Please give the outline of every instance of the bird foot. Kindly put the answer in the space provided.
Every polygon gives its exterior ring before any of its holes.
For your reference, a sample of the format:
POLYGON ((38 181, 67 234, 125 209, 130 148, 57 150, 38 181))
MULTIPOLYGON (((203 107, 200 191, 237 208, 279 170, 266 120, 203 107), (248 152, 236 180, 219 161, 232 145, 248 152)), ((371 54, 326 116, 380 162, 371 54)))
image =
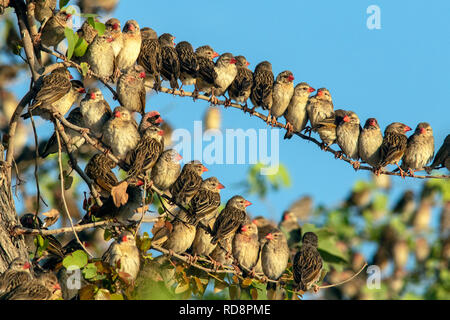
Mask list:
POLYGON ((229 107, 230 105, 231 107, 231 99, 227 98, 225 98, 224 105, 225 108, 229 107))
POLYGON ((267 283, 269 279, 267 279, 269 278, 265 275, 261 277, 260 281, 263 283, 267 283))
POLYGON ((408 173, 411 177, 415 177, 415 171, 417 171, 410 168, 408 169, 408 173))
POLYGON ((179 89, 180 93, 180 96, 183 97, 185 96, 185 93, 183 89, 181 88, 179 89))
POLYGON ((360 167, 360 162, 358 161, 350 161, 350 162, 355 170, 356 172, 360 167))
POLYGON ((198 99, 199 93, 198 89, 196 87, 192 93, 192 97, 194 102, 198 99))
POLYGON ((210 99, 209 100, 209 101, 213 106, 218 104, 218 100, 219 101, 215 95, 211 95, 210 99))
POLYGON ((266 123, 267 125, 272 124, 272 116, 269 114, 266 119, 266 123))
POLYGON ((328 149, 328 145, 326 143, 322 142, 321 144, 320 142, 320 149, 324 151, 327 151, 328 149))
POLYGON ((289 132, 287 133, 292 133, 293 131, 293 125, 291 124, 287 121, 286 122, 285 129, 289 132))
POLYGON ((400 172, 400 177, 401 175, 402 179, 404 179, 406 175, 405 171, 397 164, 399 163, 395 163, 397 166, 400 172))
POLYGON ((256 272, 254 267, 250 270, 249 275, 250 277, 254 278, 256 276, 256 272))
POLYGON ((343 156, 343 152, 341 151, 337 151, 335 155, 335 158, 338 158, 342 160, 343 156))
POLYGON ((237 274, 241 274, 241 271, 238 265, 236 264, 232 264, 233 269, 234 269, 237 274))

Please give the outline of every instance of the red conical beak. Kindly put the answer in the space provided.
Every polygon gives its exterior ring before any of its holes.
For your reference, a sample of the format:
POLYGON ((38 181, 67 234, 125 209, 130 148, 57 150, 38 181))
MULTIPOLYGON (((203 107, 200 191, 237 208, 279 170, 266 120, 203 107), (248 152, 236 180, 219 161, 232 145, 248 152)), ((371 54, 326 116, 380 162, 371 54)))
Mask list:
POLYGON ((27 262, 23 265, 23 269, 29 269, 31 266, 32 265, 28 262, 27 262))
POLYGON ((421 128, 419 129, 420 133, 421 134, 425 134, 426 133, 426 129, 425 128, 421 128))
POLYGON ((404 131, 404 132, 408 132, 408 131, 412 130, 409 126, 405 126, 404 131))
POLYGON ((120 111, 116 111, 115 113, 114 111, 114 115, 116 118, 120 118, 121 116, 121 115, 120 111))
POLYGON ((225 187, 223 184, 219 183, 217 187, 217 189, 224 189, 225 187))
POLYGON ((158 133, 158 135, 163 136, 164 134, 164 130, 160 130, 158 133))
POLYGON ((160 123, 164 122, 164 121, 160 116, 159 118, 155 120, 155 123, 159 124, 160 123))
POLYGON ((90 99, 94 100, 96 98, 96 94, 95 93, 91 93, 90 95, 90 99))
POLYGON ((293 75, 289 75, 288 79, 291 83, 294 79, 294 76, 293 75))
POLYGON ((175 160, 178 161, 182 160, 182 156, 181 155, 177 153, 175 157, 175 160))
POLYGON ((246 62, 246 66, 249 66, 251 64, 248 62, 246 62))
POLYGON ((231 64, 235 64, 237 62, 235 58, 231 58, 230 63, 231 64))
POLYGON ((213 59, 219 56, 220 55, 216 52, 214 52, 212 57, 213 59))
POLYGON ((308 92, 312 93, 313 92, 316 90, 312 87, 311 86, 308 90, 308 92))
POLYGON ((343 119, 344 122, 349 122, 350 120, 349 116, 347 114, 343 119))
POLYGON ((86 90, 83 88, 81 88, 77 91, 80 93, 86 93, 86 90))
POLYGON ((267 234, 265 238, 268 240, 273 240, 274 239, 274 235, 273 237, 272 233, 268 233, 270 234, 267 234))
POLYGON ((70 73, 69 76, 70 80, 74 79, 73 78, 73 77, 70 73))
POLYGON ((247 207, 253 204, 247 200, 246 200, 244 204, 245 207, 247 207))
POLYGON ((204 166, 202 166, 202 172, 205 172, 209 170, 204 166))
POLYGON ((145 78, 146 77, 146 73, 144 71, 140 73, 139 76, 141 78, 145 78))
POLYGON ((60 283, 56 283, 53 287, 54 290, 61 290, 61 288, 59 284, 60 283))
POLYGON ((127 236, 122 236, 121 241, 123 242, 127 242, 128 238, 127 240, 127 236))
POLYGON ((247 226, 245 225, 241 227, 241 231, 243 232, 247 232, 248 230, 247 226))
POLYGON ((116 22, 113 26, 114 31, 115 30, 119 29, 119 26, 116 22))

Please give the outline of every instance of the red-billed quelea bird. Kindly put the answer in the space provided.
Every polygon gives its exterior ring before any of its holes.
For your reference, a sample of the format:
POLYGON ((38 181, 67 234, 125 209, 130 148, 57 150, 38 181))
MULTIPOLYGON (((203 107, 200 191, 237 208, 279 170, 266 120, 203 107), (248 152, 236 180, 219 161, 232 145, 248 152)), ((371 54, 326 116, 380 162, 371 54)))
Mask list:
POLYGON ((368 118, 363 128, 360 133, 358 145, 359 153, 361 159, 373 167, 377 167, 376 166, 380 160, 380 147, 383 140, 383 136, 377 121, 375 118, 368 118))
MULTIPOLYGON (((77 131, 70 128, 65 128, 65 132, 69 140, 68 146, 69 152, 73 152, 79 148, 85 143, 85 139, 80 132, 77 131)), ((40 157, 45 159, 48 155, 53 154, 58 152, 58 140, 55 132, 47 142, 42 152, 40 152, 40 157)), ((85 127, 83 116, 80 111, 80 108, 76 108, 71 111, 67 117, 67 121, 77 126, 81 127, 85 127)), ((61 137, 60 143, 62 147, 62 151, 66 151, 61 137)))
POLYGON ((116 163, 106 155, 102 153, 97 153, 90 159, 85 168, 85 172, 88 177, 93 181, 94 186, 103 198, 108 198, 111 192, 112 187, 116 186, 118 184, 118 180, 114 173, 112 169, 116 167, 116 163))
POLYGON ((143 116, 145 112, 146 92, 144 84, 144 80, 146 75, 145 71, 143 67, 139 65, 134 65, 125 71, 119 78, 117 86, 117 94, 119 99, 123 105, 123 107, 127 108, 130 112, 138 112, 143 116))
POLYGON ((176 80, 180 78, 180 62, 177 53, 175 49, 175 45, 174 41, 175 37, 168 33, 164 33, 158 38, 161 48, 162 66, 161 71, 161 75, 163 79, 169 81, 171 88, 174 90, 179 88, 178 80, 176 80))
POLYGON ((93 42, 89 45, 84 56, 83 55, 83 60, 89 64, 91 71, 101 78, 103 81, 107 82, 111 80, 115 81, 117 71, 116 59, 114 55, 114 50, 112 44, 114 40, 111 32, 106 31, 103 35, 98 35, 94 38, 93 42))
POLYGON ((301 82, 295 86, 293 95, 286 110, 284 114, 286 121, 286 127, 287 131, 283 139, 288 139, 292 138, 294 132, 301 132, 306 126, 308 119, 308 115, 306 109, 306 107, 310 94, 316 90, 305 82, 301 82))
POLYGON ((310 122, 312 128, 316 127, 319 123, 321 121, 332 116, 333 111, 334 109, 331 95, 329 91, 325 88, 321 88, 317 90, 317 94, 313 96, 308 100, 306 108, 310 122))
MULTIPOLYGON (((235 78, 237 74, 236 61, 235 57, 230 53, 225 53, 220 55, 215 64, 215 69, 217 76, 215 80, 215 88, 212 89, 211 96, 211 101, 213 104, 217 104, 217 98, 212 98, 215 97, 224 95, 228 88, 235 78)), ((225 106, 227 106, 230 104, 230 100, 226 97, 225 106)))
POLYGON ((357 160, 359 159, 359 153, 358 149, 359 141, 359 137, 361 129, 359 117, 352 111, 347 111, 345 115, 337 126, 336 129, 336 141, 340 148, 342 153, 343 153, 352 160, 350 162, 356 170, 359 168, 360 164, 357 160))
POLYGON ((160 90, 161 86, 160 71, 161 73, 162 65, 161 46, 160 46, 156 32, 152 29, 147 27, 141 30, 142 40, 140 53, 136 62, 144 68, 146 73, 146 83, 156 91, 160 90))
POLYGON ((8 269, 4 273, 0 275, 0 296, 11 291, 23 283, 31 280, 33 277, 30 270, 31 266, 27 259, 21 258, 15 258, 9 265, 8 269))
MULTIPOLYGON (((198 256, 209 256, 213 251, 216 247, 216 244, 211 244, 212 235, 203 228, 197 225, 195 237, 192 246, 192 254, 194 254, 194 259, 198 256)), ((214 217, 211 218, 206 225, 212 230, 218 213, 216 210, 214 217)))
POLYGON ((320 278, 323 265, 322 259, 318 250, 318 238, 316 234, 312 232, 308 232, 304 234, 302 241, 302 245, 299 251, 294 257, 293 266, 294 279, 298 290, 305 292, 311 289, 320 278))
POLYGON ((324 119, 320 120, 316 125, 311 128, 318 133, 322 141, 321 148, 325 150, 336 141, 337 137, 336 130, 338 125, 340 124, 347 113, 347 111, 338 108, 335 112, 331 111, 331 115, 324 119))
POLYGON ((117 269, 121 272, 126 273, 128 278, 133 283, 136 278, 140 268, 140 256, 138 248, 136 247, 136 243, 134 235, 129 231, 124 231, 119 237, 116 241, 114 241, 103 255, 102 260, 117 269))
POLYGON ((248 67, 250 63, 246 59, 244 56, 236 56, 235 58, 236 60, 237 74, 235 78, 231 84, 228 89, 229 98, 239 103, 245 103, 244 108, 244 112, 248 111, 247 105, 247 101, 250 96, 253 83, 253 73, 248 67))
POLYGON ((111 108, 104 98, 101 90, 97 88, 90 88, 84 98, 80 103, 80 111, 83 118, 84 126, 89 129, 91 134, 100 139, 102 133, 102 129, 107 120, 111 119, 112 113, 111 108))
POLYGON ((215 80, 217 77, 217 73, 215 69, 215 65, 213 59, 220 55, 212 49, 209 45, 204 45, 196 49, 195 53, 197 57, 197 61, 199 68, 198 73, 198 77, 196 80, 195 89, 193 93, 194 101, 199 93, 203 92, 206 94, 210 94, 212 90, 215 86, 215 80))
POLYGON ((258 229, 256 225, 248 218, 240 227, 237 231, 233 239, 232 246, 232 250, 233 256, 241 266, 254 272, 254 267, 256 266, 259 256, 260 247, 258 237, 258 229))
POLYGON ((34 18, 42 24, 53 16, 53 13, 56 7, 56 0, 32 0, 34 1, 30 1, 34 4, 34 18))
POLYGON ((176 151, 175 149, 168 149, 162 153, 153 167, 151 173, 151 179, 153 183, 159 190, 164 191, 168 189, 176 180, 180 174, 181 166, 179 162, 182 158, 176 151))
POLYGON ((389 164, 396 164, 399 169, 403 178, 405 172, 400 167, 398 163, 402 158, 406 150, 407 144, 407 140, 406 133, 412 129, 403 123, 395 122, 387 126, 385 130, 384 135, 383 141, 380 148, 380 161, 377 166, 375 173, 378 175, 381 169, 389 164))
POLYGON ((143 132, 141 132, 141 138, 136 146, 126 157, 125 161, 129 167, 127 181, 134 184, 138 182, 138 176, 143 173, 145 177, 147 172, 152 169, 164 149, 163 134, 165 133, 158 127, 154 126, 150 126, 143 132))
POLYGON ((8 293, 7 293, 0 297, 0 300, 51 300, 55 295, 56 291, 60 292, 61 288, 55 275, 51 272, 46 272, 41 274, 35 279, 28 281, 24 282, 8 293))
POLYGON ((288 106, 294 92, 294 88, 293 83, 294 77, 291 71, 286 70, 278 74, 275 81, 273 88, 273 100, 271 108, 270 107, 269 112, 266 123, 270 124, 273 126, 276 122, 278 117, 282 116, 286 110, 288 106))
MULTIPOLYGON (((281 277, 287 266, 290 254, 286 238, 280 230, 276 229, 265 236, 266 241, 261 250, 261 262, 263 273, 268 279, 277 280, 281 277)), ((277 284, 270 282, 267 284, 268 298, 273 299, 277 290, 277 284)))
POLYGON ((450 172, 450 135, 447 135, 442 146, 441 146, 437 152, 435 157, 431 165, 428 167, 426 169, 428 173, 439 166, 441 166, 446 167, 450 172))
MULTIPOLYGON (((58 112, 63 116, 67 112, 75 101, 77 96, 76 92, 82 88, 78 82, 72 83, 70 80, 72 77, 66 68, 58 68, 50 73, 50 74, 44 77, 39 89, 29 109, 34 115, 38 115, 47 120, 51 120, 51 113, 58 112)), ((20 116, 25 119, 29 118, 29 113, 25 113, 20 116)))
POLYGON ((119 54, 122 49, 123 45, 123 35, 121 29, 121 25, 119 20, 115 18, 109 18, 111 19, 107 20, 105 24, 106 30, 110 35, 112 39, 111 44, 113 50, 114 56, 114 57, 118 57, 119 54))
POLYGON ((177 44, 175 48, 177 53, 180 64, 180 80, 182 84, 179 91, 183 92, 181 88, 185 85, 195 85, 196 80, 198 73, 199 68, 197 60, 197 57, 191 44, 186 41, 182 41, 177 44))
POLYGON ((102 140, 111 150, 114 155, 123 161, 128 152, 135 149, 141 137, 138 131, 138 125, 132 116, 130 111, 124 107, 119 106, 114 109, 112 118, 106 122, 102 130, 102 140))
POLYGON ((434 142, 433 131, 429 123, 423 122, 418 124, 413 135, 408 138, 407 147, 403 156, 402 161, 401 168, 406 171, 412 176, 414 176, 414 172, 418 170, 422 170, 433 158, 434 154, 434 142))
POLYGON ((203 181, 198 191, 195 195, 190 202, 190 211, 191 215, 188 217, 189 222, 195 224, 198 222, 202 222, 205 220, 209 220, 216 212, 220 205, 221 201, 220 194, 220 190, 225 188, 219 181, 216 177, 211 177, 204 180, 203 181))
POLYGON ((185 206, 188 205, 191 200, 195 195, 198 191, 203 181, 202 177, 202 173, 209 170, 204 166, 197 160, 194 160, 190 162, 185 164, 180 174, 177 179, 172 185, 169 190, 175 203, 185 206))
POLYGON ((229 199, 225 207, 219 214, 215 222, 213 229, 213 237, 210 243, 214 244, 227 239, 231 239, 234 235, 237 229, 246 221, 247 217, 246 208, 252 203, 240 196, 240 195, 236 195, 229 199))
POLYGON ((136 20, 128 20, 125 24, 122 31, 123 45, 117 57, 117 67, 121 72, 128 69, 134 65, 139 55, 141 47, 141 35, 139 25, 136 20))
POLYGON ((48 19, 41 32, 40 31, 40 36, 41 44, 47 47, 52 47, 56 48, 61 41, 65 38, 65 28, 68 27, 69 20, 70 20, 72 15, 65 11, 59 11, 48 19))
POLYGON ((253 85, 250 97, 253 107, 249 113, 253 113, 257 107, 261 106, 264 110, 268 110, 272 107, 273 99, 273 92, 274 76, 272 71, 272 67, 271 63, 267 61, 262 61, 264 62, 259 63, 255 68, 253 80, 253 85))

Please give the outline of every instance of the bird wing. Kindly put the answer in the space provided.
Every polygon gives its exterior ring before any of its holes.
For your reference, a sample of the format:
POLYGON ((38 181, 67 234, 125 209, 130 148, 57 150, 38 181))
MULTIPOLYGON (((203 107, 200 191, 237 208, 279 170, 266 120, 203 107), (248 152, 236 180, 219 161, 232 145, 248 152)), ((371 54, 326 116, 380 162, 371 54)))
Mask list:
POLYGON ((180 68, 181 72, 184 72, 195 78, 195 76, 196 78, 198 73, 199 67, 195 53, 187 48, 183 47, 177 49, 177 51, 180 63, 180 68))
MULTIPOLYGON (((161 49, 162 63, 161 75, 171 82, 171 87, 176 81, 180 75, 180 63, 176 51, 173 47, 165 46, 161 49)), ((175 87, 178 88, 178 85, 175 87)))
POLYGON ((149 169, 155 164, 157 159, 163 150, 162 151, 162 146, 159 142, 154 139, 143 136, 134 150, 130 153, 127 156, 126 162, 131 166, 127 176, 135 178, 143 171, 145 171, 149 169))
POLYGON ((35 98, 31 109, 38 105, 42 103, 51 104, 57 101, 70 91, 71 87, 71 83, 67 76, 61 73, 52 73, 45 77, 44 78, 41 86, 35 98))
POLYGON ((161 52, 161 48, 157 39, 143 39, 142 41, 140 54, 138 58, 138 64, 144 67, 146 72, 152 75, 156 75, 160 72, 162 65, 161 52))
POLYGON ((273 73, 264 70, 254 74, 253 86, 251 96, 253 101, 258 105, 263 106, 263 108, 268 108, 268 99, 271 99, 273 88, 274 79, 273 78, 273 73))
POLYGON ((294 275, 295 281, 301 285, 300 289, 306 291, 311 284, 317 279, 321 272, 323 265, 322 259, 317 249, 309 245, 302 245, 301 249, 296 255, 294 259, 294 275))
POLYGON ((407 140, 406 136, 399 134, 388 132, 385 136, 381 145, 380 150, 381 166, 383 167, 395 161, 398 161, 401 157, 405 150, 407 145, 407 140))
POLYGON ((213 245, 217 241, 221 239, 226 238, 234 232, 245 220, 246 215, 244 211, 234 208, 224 208, 219 215, 214 225, 213 232, 214 236, 212 240, 213 245))
POLYGON ((198 67, 199 65, 198 75, 202 80, 209 84, 214 84, 217 77, 217 74, 214 67, 214 63, 210 60, 204 57, 197 57, 198 67))
POLYGON ((216 210, 220 205, 220 194, 210 191, 206 189, 200 189, 191 201, 191 211, 197 221, 202 218, 206 216, 216 210))

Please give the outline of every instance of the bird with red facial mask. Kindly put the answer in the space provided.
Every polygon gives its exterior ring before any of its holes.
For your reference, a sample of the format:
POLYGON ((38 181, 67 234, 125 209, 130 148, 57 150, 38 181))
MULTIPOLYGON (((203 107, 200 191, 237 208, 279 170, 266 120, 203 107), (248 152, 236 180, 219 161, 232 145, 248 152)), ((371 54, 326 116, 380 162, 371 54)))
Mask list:
POLYGON ((141 137, 138 131, 138 125, 128 109, 122 106, 117 106, 113 112, 113 117, 106 122, 102 130, 102 140, 111 150, 113 154, 120 159, 124 160, 129 151, 134 150, 138 143, 141 137))
POLYGON ((284 114, 286 121, 286 127, 287 131, 283 139, 288 139, 292 138, 294 132, 301 132, 306 126, 308 119, 308 115, 306 109, 306 107, 310 94, 316 90, 305 82, 301 82, 295 86, 293 95, 286 110, 284 114))
POLYGON ((429 123, 425 122, 420 122, 417 126, 414 133, 408 139, 407 146, 404 154, 402 160, 401 168, 406 171, 412 176, 414 176, 414 172, 422 169, 433 159, 434 153, 434 142, 433 131, 429 123))
POLYGON ((83 118, 84 127, 89 128, 91 134, 100 139, 102 133, 102 129, 107 120, 111 119, 112 112, 110 107, 106 100, 105 100, 101 90, 97 88, 90 88, 88 92, 84 98, 80 103, 80 111, 83 118))
POLYGON ((406 150, 408 140, 405 133, 411 130, 411 128, 403 123, 395 122, 389 125, 385 130, 384 134, 383 141, 380 147, 380 160, 374 173, 379 174, 382 168, 383 168, 389 164, 395 164, 399 168, 401 176, 404 177, 404 170, 400 168, 399 163, 403 156, 406 150))
POLYGON ((146 76, 145 70, 142 66, 138 65, 134 65, 127 70, 119 78, 117 85, 117 94, 119 99, 125 108, 132 112, 138 112, 142 115, 145 114, 146 92, 144 84, 144 80, 146 76))
POLYGON ((116 60, 118 69, 122 72, 128 69, 134 65, 138 57, 140 52, 142 39, 140 30, 139 25, 136 20, 128 20, 123 28, 122 33, 123 44, 121 49, 118 55, 116 60))
POLYGON ((359 138, 358 144, 359 154, 362 160, 367 163, 373 167, 377 167, 376 166, 380 160, 380 147, 383 140, 383 136, 380 129, 378 122, 375 118, 370 118, 366 120, 365 124, 360 133, 359 138))
POLYGON ((292 71, 287 70, 278 74, 275 80, 273 87, 273 95, 272 93, 273 101, 271 106, 269 109, 269 113, 266 122, 273 126, 277 122, 277 118, 283 115, 287 108, 289 104, 294 92, 294 88, 293 83, 294 77, 292 71))
POLYGON ((346 111, 346 113, 336 128, 336 141, 339 146, 341 150, 340 154, 344 154, 351 159, 350 162, 353 166, 356 171, 360 165, 359 160, 358 142, 361 129, 360 122, 359 118, 355 112, 351 111, 346 111))

